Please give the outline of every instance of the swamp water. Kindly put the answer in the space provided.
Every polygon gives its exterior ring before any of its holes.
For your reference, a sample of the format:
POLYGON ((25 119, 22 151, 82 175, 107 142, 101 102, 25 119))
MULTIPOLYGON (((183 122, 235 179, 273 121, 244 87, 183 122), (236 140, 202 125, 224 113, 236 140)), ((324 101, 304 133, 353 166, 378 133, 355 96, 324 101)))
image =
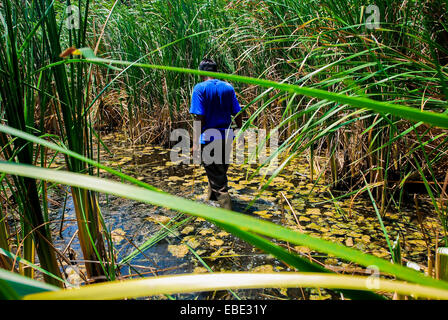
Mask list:
MULTIPOLYGON (((234 271, 257 272, 292 271, 288 266, 202 219, 188 216, 166 209, 112 196, 100 195, 99 202, 105 222, 112 234, 116 260, 119 264, 120 278, 191 273, 234 271), (146 247, 141 250, 135 249, 145 243, 146 247)), ((315 185, 310 181, 308 163, 305 158, 297 158, 274 180, 265 192, 248 208, 249 203, 255 198, 263 184, 261 174, 248 179, 255 170, 255 165, 231 165, 228 173, 234 210, 279 224, 301 232, 345 245, 390 260, 385 238, 372 205, 367 199, 360 196, 353 200, 349 198, 332 203, 326 186, 319 184, 315 185)), ((170 163, 170 150, 155 146, 138 145, 131 147, 122 133, 107 134, 103 139, 111 154, 101 149, 100 157, 103 164, 113 167, 174 195, 204 202, 207 186, 205 171, 199 166, 170 163)), ((427 265, 428 235, 432 246, 437 232, 441 236, 441 227, 429 204, 422 199, 420 209, 426 216, 422 226, 413 220, 413 203, 399 212, 388 212, 383 219, 391 241, 399 235, 404 263, 410 261, 416 264, 424 271, 427 265)), ((71 197, 63 188, 55 188, 49 193, 51 198, 50 205, 51 219, 58 222, 52 224, 56 246, 70 255, 73 265, 64 267, 70 282, 78 284, 82 281, 77 272, 83 272, 82 255, 76 234, 77 226, 71 197)), ((334 293, 315 289, 261 289, 212 292, 176 295, 168 298, 183 299, 320 299, 339 298, 334 293)), ((311 251, 305 247, 279 243, 284 247, 340 273, 364 273, 365 269, 330 256, 311 251)), ((64 166, 61 157, 53 167, 64 166)), ((107 173, 101 173, 102 177, 118 179, 107 173)), ((165 295, 150 299, 166 299, 165 295)))

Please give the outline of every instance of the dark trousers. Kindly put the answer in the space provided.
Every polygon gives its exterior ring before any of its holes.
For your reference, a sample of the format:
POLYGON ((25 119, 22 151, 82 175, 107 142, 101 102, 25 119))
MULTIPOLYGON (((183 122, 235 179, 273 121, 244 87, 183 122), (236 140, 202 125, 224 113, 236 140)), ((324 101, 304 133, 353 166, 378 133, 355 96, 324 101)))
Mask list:
MULTIPOLYGON (((202 165, 204 168, 208 177, 209 187, 211 191, 210 200, 217 200, 219 195, 219 194, 226 193, 229 191, 228 184, 227 172, 229 167, 230 149, 226 154, 225 141, 227 140, 222 140, 216 148, 212 150, 211 155, 213 158, 215 151, 219 148, 221 152, 221 156, 219 157, 218 161, 210 163, 204 162, 204 156, 203 154, 202 161, 202 165)), ((202 145, 202 149, 204 155, 204 148, 205 148, 211 144, 209 143, 202 145)))

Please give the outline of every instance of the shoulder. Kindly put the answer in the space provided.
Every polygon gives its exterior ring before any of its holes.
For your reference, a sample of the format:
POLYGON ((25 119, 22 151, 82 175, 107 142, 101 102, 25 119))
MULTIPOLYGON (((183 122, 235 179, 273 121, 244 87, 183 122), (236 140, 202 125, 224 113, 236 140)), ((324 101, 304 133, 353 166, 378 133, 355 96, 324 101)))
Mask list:
POLYGON ((198 83, 194 86, 194 90, 204 90, 208 87, 213 86, 215 85, 215 81, 207 80, 208 81, 203 81, 198 83))
POLYGON ((228 82, 223 80, 218 80, 221 85, 226 86, 232 88, 234 87, 228 82))
POLYGON ((204 89, 205 85, 205 83, 203 82, 199 82, 201 83, 196 84, 193 89, 193 91, 202 91, 204 89))
POLYGON ((227 91, 228 90, 234 91, 234 87, 229 83, 225 81, 219 80, 219 84, 222 89, 227 91))

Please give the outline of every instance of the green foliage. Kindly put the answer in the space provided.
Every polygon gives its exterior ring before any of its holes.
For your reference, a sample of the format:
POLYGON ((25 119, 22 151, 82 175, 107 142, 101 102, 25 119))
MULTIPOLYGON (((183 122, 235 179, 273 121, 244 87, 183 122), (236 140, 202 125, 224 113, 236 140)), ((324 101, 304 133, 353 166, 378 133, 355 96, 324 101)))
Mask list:
MULTIPOLYGON (((399 264, 399 247, 392 247, 382 220, 387 209, 400 209, 406 183, 414 178, 422 180, 446 235, 448 230, 448 207, 443 201, 444 188, 439 181, 445 179, 448 147, 447 84, 448 40, 446 2, 429 1, 423 5, 416 1, 401 3, 389 0, 377 1, 381 16, 381 29, 366 29, 365 4, 358 0, 343 1, 331 0, 316 1, 278 0, 251 1, 197 0, 104 2, 80 1, 80 29, 67 29, 65 8, 73 2, 5 0, 0 8, 0 110, 2 117, 0 140, 2 159, 1 193, 6 202, 0 209, 0 246, 2 251, 0 267, 12 270, 14 258, 33 267, 16 270, 33 279, 35 270, 42 273, 46 282, 62 286, 61 276, 56 256, 65 258, 52 247, 48 215, 47 180, 70 185, 77 215, 80 240, 89 278, 114 280, 116 275, 113 247, 101 216, 95 192, 109 193, 203 217, 300 270, 321 273, 322 268, 286 251, 267 239, 272 238, 306 246, 365 266, 376 265, 384 272, 414 283, 446 289, 448 284, 424 276, 399 264), (95 130, 110 122, 127 131, 133 141, 167 142, 170 128, 187 124, 190 92, 201 74, 233 81, 247 117, 244 129, 252 126, 281 129, 282 144, 277 154, 287 154, 277 173, 293 158, 303 153, 310 154, 311 179, 315 180, 313 167, 315 156, 326 156, 328 169, 319 173, 316 180, 323 179, 329 170, 330 182, 335 189, 344 188, 347 192, 333 200, 365 192, 370 198, 396 264, 326 241, 295 232, 267 222, 174 197, 136 179, 93 160, 102 142, 95 130), (49 170, 47 148, 64 154, 67 172, 49 170), (204 56, 216 59, 222 73, 216 74, 196 71, 197 66, 204 56), (137 187, 86 176, 99 174, 100 168, 137 187), (63 59, 59 55, 68 47, 82 48, 83 57, 63 59), (16 234, 6 223, 16 208, 19 213, 16 234), (35 265, 35 250, 41 266, 35 265)), ((54 288, 0 271, 0 298, 9 299, 54 288)), ((344 291, 347 296, 377 298, 376 294, 344 291)), ((143 244, 149 246, 160 238, 156 237, 143 244)))
POLYGON ((54 286, 43 283, 40 281, 33 280, 5 270, 0 269, 0 300, 11 300, 18 299, 26 295, 50 291, 56 291, 60 289, 54 286))

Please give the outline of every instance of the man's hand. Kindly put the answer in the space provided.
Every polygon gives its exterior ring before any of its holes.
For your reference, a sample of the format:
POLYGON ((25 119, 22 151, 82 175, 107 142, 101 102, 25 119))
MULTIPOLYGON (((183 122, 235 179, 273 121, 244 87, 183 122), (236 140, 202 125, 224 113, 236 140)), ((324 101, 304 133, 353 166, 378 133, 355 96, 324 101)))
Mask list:
POLYGON ((193 150, 193 155, 198 154, 196 153, 201 152, 201 149, 199 144, 197 143, 193 143, 192 152, 193 150))
POLYGON ((193 144, 192 150, 193 160, 193 164, 199 164, 201 163, 202 153, 201 144, 198 142, 194 143, 193 144))

